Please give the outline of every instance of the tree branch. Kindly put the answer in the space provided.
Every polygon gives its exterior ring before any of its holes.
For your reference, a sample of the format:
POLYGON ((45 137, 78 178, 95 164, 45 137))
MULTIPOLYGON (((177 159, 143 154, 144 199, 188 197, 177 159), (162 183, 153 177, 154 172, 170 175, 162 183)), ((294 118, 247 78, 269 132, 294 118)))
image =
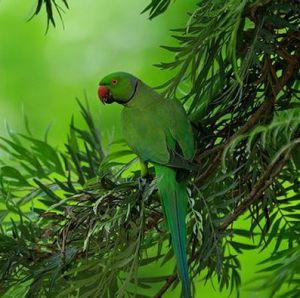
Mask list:
POLYGON ((162 296, 176 280, 178 276, 177 277, 177 273, 175 273, 169 277, 166 282, 163 286, 157 293, 154 297, 154 298, 158 298, 162 297, 162 296))

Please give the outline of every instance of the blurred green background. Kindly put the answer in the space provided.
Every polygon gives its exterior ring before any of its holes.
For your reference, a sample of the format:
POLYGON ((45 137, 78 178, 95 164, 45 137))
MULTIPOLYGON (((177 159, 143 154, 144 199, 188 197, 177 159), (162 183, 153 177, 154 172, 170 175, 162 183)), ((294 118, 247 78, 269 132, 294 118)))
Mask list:
MULTIPOLYGON (((57 28, 51 28, 46 35, 46 15, 40 15, 27 22, 34 11, 36 2, 32 0, 1 0, 0 6, 0 135, 6 135, 6 122, 13 130, 20 131, 24 130, 24 113, 28 116, 33 134, 41 137, 48 124, 51 124, 50 141, 62 149, 70 120, 74 114, 76 122, 80 123, 79 109, 75 97, 83 99, 86 93, 89 104, 94 113, 100 115, 103 136, 104 140, 120 137, 119 120, 120 107, 113 105, 103 107, 96 96, 98 80, 109 72, 120 70, 131 72, 153 86, 163 83, 169 74, 152 66, 168 59, 169 53, 159 48, 160 45, 172 43, 170 28, 182 27, 187 21, 188 17, 186 13, 194 8, 195 1, 178 1, 163 15, 151 21, 140 13, 150 0, 115 0, 111 1, 101 0, 72 0, 70 10, 63 16, 65 28, 57 18, 57 28)), ((256 270, 255 264, 262 258, 256 250, 242 255, 242 281, 246 282, 253 278, 256 270)), ((198 283, 199 297, 228 297, 228 292, 218 293, 211 284, 198 283)), ((158 274, 171 272, 172 268, 147 268, 151 275, 156 269, 158 274)), ((241 297, 258 297, 252 292, 242 288, 241 297)), ((179 297, 178 291, 170 293, 164 297, 179 297)))
MULTIPOLYGON (((171 41, 169 29, 185 24, 187 10, 193 7, 194 1, 176 4, 162 17, 148 22, 146 15, 139 14, 149 1, 134 0, 128 1, 117 0, 111 1, 80 0, 71 1, 70 11, 63 15, 65 29, 57 17, 57 28, 51 28, 46 35, 46 15, 40 15, 27 23, 35 8, 36 1, 32 0, 23 1, 19 0, 14 1, 2 0, 0 4, 0 102, 1 106, 0 117, 8 121, 13 128, 18 129, 22 128, 22 110, 28 115, 33 130, 39 133, 50 123, 52 124, 52 138, 58 143, 63 141, 71 115, 79 111, 74 97, 83 98, 85 92, 88 96, 90 105, 92 109, 101 113, 101 117, 106 131, 118 130, 116 116, 119 110, 117 106, 100 107, 96 95, 98 82, 102 76, 112 71, 125 70, 135 74, 153 85, 158 85, 166 79, 167 74, 152 66, 165 58, 169 54, 158 46, 166 43, 171 41)), ((4 132, 4 121, 0 122, 0 133, 4 132)))

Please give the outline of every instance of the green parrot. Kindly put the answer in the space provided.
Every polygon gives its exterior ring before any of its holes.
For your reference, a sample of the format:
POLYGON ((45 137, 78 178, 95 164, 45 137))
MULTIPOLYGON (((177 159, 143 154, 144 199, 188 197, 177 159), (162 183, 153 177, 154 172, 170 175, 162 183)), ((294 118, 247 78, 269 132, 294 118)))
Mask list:
POLYGON ((98 88, 98 95, 101 101, 108 104, 116 102, 124 106, 121 116, 121 122, 124 138, 128 145, 139 157, 145 163, 150 162, 154 165, 157 185, 163 208, 165 218, 169 231, 171 235, 172 245, 177 264, 178 275, 182 283, 182 290, 184 298, 191 298, 191 293, 186 250, 187 245, 186 236, 186 225, 185 221, 187 205, 187 185, 186 178, 183 178, 182 172, 193 170, 192 160, 195 152, 193 135, 191 126, 189 122, 184 109, 178 101, 164 98, 153 89, 131 74, 123 72, 117 72, 104 77, 101 81, 98 88))

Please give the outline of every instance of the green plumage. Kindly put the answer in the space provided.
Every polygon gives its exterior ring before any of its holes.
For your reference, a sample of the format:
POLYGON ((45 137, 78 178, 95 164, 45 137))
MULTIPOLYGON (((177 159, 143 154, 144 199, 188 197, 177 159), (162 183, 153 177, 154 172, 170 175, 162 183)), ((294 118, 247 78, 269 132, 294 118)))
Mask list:
POLYGON ((186 181, 177 178, 177 174, 178 168, 189 169, 194 155, 194 142, 191 127, 184 110, 181 104, 174 100, 164 98, 154 90, 131 75, 124 73, 116 73, 108 76, 102 80, 100 84, 104 84, 110 87, 111 96, 118 95, 115 99, 118 103, 123 103, 124 107, 121 119, 124 137, 128 144, 132 149, 142 160, 153 162, 155 169, 158 189, 162 204, 167 225, 171 235, 172 245, 177 263, 177 268, 178 274, 182 283, 183 295, 186 298, 191 298, 186 251, 186 228, 185 221, 187 205, 187 188, 186 181), (114 79, 121 83, 119 88, 111 87, 109 82, 114 79))
POLYGON ((187 205, 186 181, 176 182, 176 171, 173 169, 165 166, 157 165, 156 164, 155 169, 159 193, 162 202, 163 208, 167 223, 167 225, 171 235, 172 245, 177 263, 177 268, 178 274, 182 282, 182 288, 184 296, 186 298, 190 297, 190 285, 187 262, 186 251, 186 232, 185 221, 187 205))
POLYGON ((171 155, 170 151, 179 151, 177 154, 187 160, 192 160, 194 153, 194 142, 191 128, 184 110, 181 104, 174 100, 166 99, 145 84, 140 82, 135 96, 123 109, 121 118, 123 131, 124 136, 128 144, 142 159, 166 165, 171 161, 171 155), (176 148, 176 143, 178 144, 179 148, 176 148))

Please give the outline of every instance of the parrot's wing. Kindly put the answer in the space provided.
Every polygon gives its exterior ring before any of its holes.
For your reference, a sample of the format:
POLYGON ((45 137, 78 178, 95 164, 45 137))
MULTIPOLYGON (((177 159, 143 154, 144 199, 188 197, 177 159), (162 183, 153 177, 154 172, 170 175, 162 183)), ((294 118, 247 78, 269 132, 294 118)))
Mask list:
POLYGON ((122 121, 123 133, 126 140, 129 146, 142 160, 149 161, 161 164, 167 164, 170 159, 170 155, 167 144, 165 133, 161 126, 157 122, 152 119, 151 115, 139 113, 128 110, 123 110, 122 115, 122 121))
POLYGON ((195 170, 195 166, 189 160, 193 159, 194 151, 194 144, 192 130, 184 110, 179 102, 172 100, 165 100, 162 104, 153 106, 145 111, 134 109, 124 109, 122 113, 122 124, 124 137, 129 146, 141 159, 176 168, 180 168, 190 170, 195 170))
POLYGON ((171 149, 169 149, 170 158, 168 162, 164 165, 166 165, 173 168, 183 169, 189 171, 196 171, 199 169, 199 165, 196 164, 189 160, 185 159, 182 155, 175 151, 171 149))
POLYGON ((193 159, 195 151, 193 134, 192 129, 183 106, 176 100, 168 100, 168 104, 171 111, 172 111, 171 120, 172 125, 169 126, 170 133, 180 148, 180 151, 176 150, 178 154, 183 156, 187 161, 193 159))

